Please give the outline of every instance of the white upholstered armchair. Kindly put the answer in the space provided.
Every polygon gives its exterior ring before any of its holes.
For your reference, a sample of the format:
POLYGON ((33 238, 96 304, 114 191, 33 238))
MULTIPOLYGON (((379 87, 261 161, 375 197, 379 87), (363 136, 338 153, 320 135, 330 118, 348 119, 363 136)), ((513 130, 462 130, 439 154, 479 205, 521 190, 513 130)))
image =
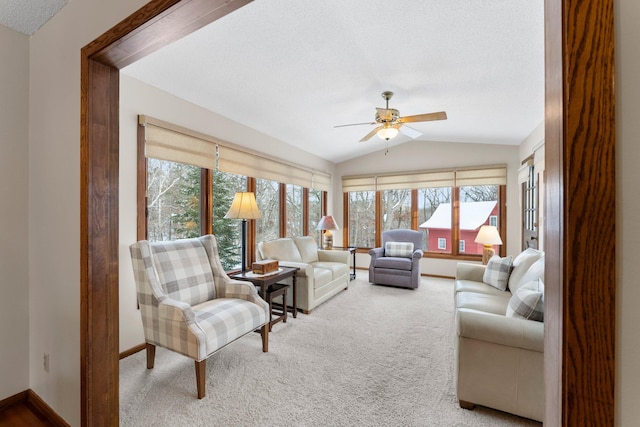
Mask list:
POLYGON ((268 352, 268 304, 258 296, 256 289, 251 283, 233 280, 226 275, 218 257, 217 243, 214 236, 208 235, 198 238, 161 242, 140 241, 130 246, 133 267, 145 336, 147 356, 147 369, 154 368, 155 346, 160 346, 195 359, 198 399, 205 397, 206 359, 221 348, 252 331, 261 328, 263 352, 268 352))

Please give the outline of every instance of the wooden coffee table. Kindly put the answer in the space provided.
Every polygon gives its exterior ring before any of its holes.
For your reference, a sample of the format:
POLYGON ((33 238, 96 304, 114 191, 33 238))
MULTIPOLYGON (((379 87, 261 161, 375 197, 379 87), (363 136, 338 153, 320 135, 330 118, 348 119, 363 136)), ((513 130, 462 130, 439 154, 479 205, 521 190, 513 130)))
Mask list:
POLYGON ((261 295, 269 304, 271 312, 270 314, 269 331, 275 323, 282 321, 286 323, 288 308, 286 302, 286 289, 282 288, 288 284, 278 283, 292 277, 292 297, 293 301, 292 314, 295 319, 297 316, 297 302, 296 279, 296 272, 300 269, 296 267, 280 267, 277 272, 271 273, 264 275, 255 274, 251 271, 240 273, 229 274, 229 277, 236 280, 248 281, 258 287, 261 295), (272 310, 272 303, 271 298, 279 295, 283 295, 283 306, 280 312, 272 310), (272 317, 275 313, 276 317, 272 317))

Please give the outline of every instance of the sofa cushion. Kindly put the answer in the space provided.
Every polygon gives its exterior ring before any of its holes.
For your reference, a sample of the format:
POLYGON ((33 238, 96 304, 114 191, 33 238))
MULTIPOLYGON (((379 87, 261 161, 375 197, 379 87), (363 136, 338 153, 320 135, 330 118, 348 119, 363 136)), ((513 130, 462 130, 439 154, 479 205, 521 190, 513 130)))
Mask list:
POLYGON ((261 251, 263 259, 273 259, 281 261, 286 261, 303 262, 299 251, 293 240, 289 238, 282 238, 270 241, 262 242, 261 251))
POLYGON ((508 289, 513 292, 517 291, 519 287, 526 283, 521 281, 522 278, 532 264, 545 255, 544 253, 535 249, 529 248, 522 252, 513 260, 512 271, 509 278, 508 289))
POLYGON ((313 268, 320 268, 325 269, 330 271, 332 275, 332 279, 335 279, 341 276, 349 274, 349 266, 346 264, 335 262, 322 262, 318 262, 312 263, 313 268))
POLYGON ((313 267, 314 288, 319 288, 325 285, 333 280, 332 272, 328 269, 319 267, 313 267))
POLYGON ((305 236, 303 237, 296 237, 293 239, 297 247, 301 257, 302 262, 309 263, 318 262, 318 247, 316 242, 314 238, 310 236, 305 236))
POLYGON ((375 262, 375 268, 382 268, 400 270, 406 270, 410 271, 412 268, 412 258, 390 257, 386 257, 377 258, 375 262))
POLYGON ((483 282, 500 290, 504 291, 507 287, 512 265, 512 257, 510 256, 503 258, 496 255, 491 258, 487 264, 483 277, 483 282))
POLYGON ((411 258, 413 254, 414 248, 413 242, 399 242, 391 241, 385 243, 385 257, 402 257, 411 258))
POLYGON ((532 281, 521 286, 512 296, 507 307, 506 316, 543 322, 544 318, 544 285, 540 279, 537 281, 532 281))
POLYGON ((471 292, 458 292, 455 296, 456 308, 466 308, 504 316, 506 312, 511 296, 510 292, 503 292, 502 295, 490 295, 471 292))

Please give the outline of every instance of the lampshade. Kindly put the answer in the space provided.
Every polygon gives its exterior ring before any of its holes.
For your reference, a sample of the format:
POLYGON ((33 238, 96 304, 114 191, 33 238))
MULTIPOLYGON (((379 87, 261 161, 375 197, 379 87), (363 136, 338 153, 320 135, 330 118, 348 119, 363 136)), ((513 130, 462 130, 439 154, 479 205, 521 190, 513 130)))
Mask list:
POLYGON ((484 245, 502 245, 502 241, 499 234, 498 230, 495 226, 483 225, 480 229, 475 239, 475 243, 480 243, 484 245))
POLYGON ((329 215, 327 216, 323 216, 319 222, 317 226, 316 230, 338 230, 339 228, 333 216, 329 215))
POLYGON ((237 192, 230 208, 224 218, 231 219, 258 219, 262 217, 256 202, 255 195, 253 192, 237 192))
POLYGON ((385 125, 384 127, 377 131, 377 133, 378 137, 382 139, 387 140, 394 138, 400 132, 396 128, 389 125, 385 125))

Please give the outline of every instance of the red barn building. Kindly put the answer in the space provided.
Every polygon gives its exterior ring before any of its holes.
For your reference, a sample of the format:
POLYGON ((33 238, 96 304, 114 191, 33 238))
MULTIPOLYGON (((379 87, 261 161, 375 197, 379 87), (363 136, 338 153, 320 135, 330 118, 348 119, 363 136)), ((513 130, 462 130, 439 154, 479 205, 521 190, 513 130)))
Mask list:
MULTIPOLYGON (((498 226, 498 206, 497 201, 485 201, 483 202, 466 202, 460 203, 460 230, 459 253, 474 254, 482 254, 483 250, 483 245, 474 241, 481 225, 489 225, 498 226)), ((427 233, 427 250, 433 252, 452 253, 452 237, 451 223, 452 217, 450 203, 441 203, 430 218, 419 226, 420 229, 426 229, 427 233)))

